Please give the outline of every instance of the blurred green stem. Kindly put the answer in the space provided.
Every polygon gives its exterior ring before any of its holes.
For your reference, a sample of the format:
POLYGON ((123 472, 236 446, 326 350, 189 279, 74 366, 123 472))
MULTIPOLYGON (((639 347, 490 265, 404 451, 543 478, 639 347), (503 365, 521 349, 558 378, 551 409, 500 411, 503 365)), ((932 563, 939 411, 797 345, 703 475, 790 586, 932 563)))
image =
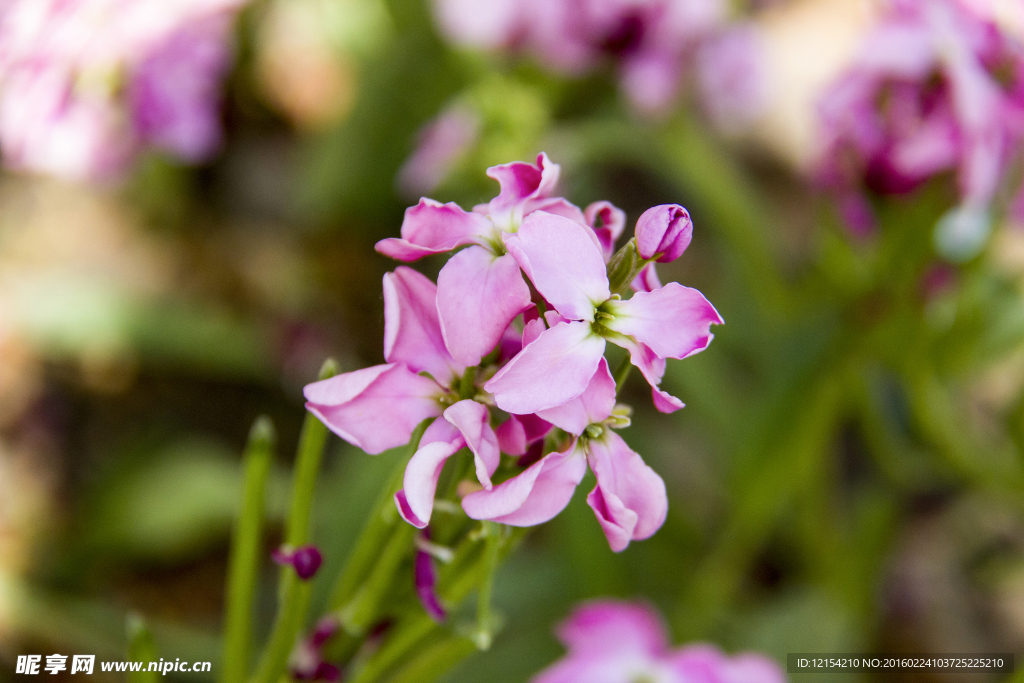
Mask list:
POLYGON ((273 459, 276 436, 273 424, 267 416, 261 416, 252 425, 244 457, 244 478, 240 513, 236 522, 228 573, 221 681, 225 683, 241 683, 246 678, 250 657, 252 607, 258 571, 261 563, 262 534, 264 519, 265 490, 273 459))
MULTIPOLYGON (((299 579, 293 567, 287 566, 281 568, 278 611, 270 637, 253 678, 254 683, 276 683, 284 673, 297 636, 304 623, 310 597, 310 583, 299 579)), ((284 543, 295 548, 307 544, 310 534, 310 520, 316 481, 328 436, 328 430, 313 414, 307 413, 301 433, 294 471, 293 490, 284 543)), ((338 374, 336 361, 329 359, 324 363, 319 376, 320 381, 338 374)))
MULTIPOLYGON (((126 621, 126 633, 129 645, 128 652, 128 660, 135 662, 157 662, 159 658, 154 639, 140 614, 129 614, 126 621)), ((128 683, 156 683, 159 673, 155 671, 149 671, 146 665, 143 670, 130 672, 127 676, 128 683)))
POLYGON ((489 650, 493 640, 493 617, 491 613, 491 600, 493 591, 494 575, 497 568, 501 536, 504 530, 503 525, 485 520, 482 524, 485 537, 485 545, 483 561, 482 574, 478 591, 477 612, 477 628, 473 638, 478 650, 489 650))

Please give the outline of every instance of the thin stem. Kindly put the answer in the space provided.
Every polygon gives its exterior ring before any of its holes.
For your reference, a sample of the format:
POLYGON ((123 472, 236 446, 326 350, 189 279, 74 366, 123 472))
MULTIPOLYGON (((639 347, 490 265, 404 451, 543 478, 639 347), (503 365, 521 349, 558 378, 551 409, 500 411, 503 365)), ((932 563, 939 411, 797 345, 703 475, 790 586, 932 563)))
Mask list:
POLYGON ((617 394, 621 392, 628 378, 633 366, 630 355, 627 353, 622 359, 614 372, 614 377, 616 385, 616 392, 617 394))
POLYGON ((379 497, 355 547, 348 557, 345 567, 339 578, 329 604, 331 610, 338 610, 350 603, 368 574, 373 570, 382 549, 386 544, 391 532, 399 520, 393 499, 395 494, 402 486, 405 468, 409 458, 417 450, 423 434, 430 422, 429 418, 423 421, 413 432, 407 450, 408 456, 397 461, 388 484, 379 497))
POLYGON ((482 575, 478 592, 477 611, 477 629, 473 639, 478 649, 483 650, 489 650, 493 640, 493 617, 491 613, 491 602, 493 590, 494 576, 498 564, 501 536, 503 532, 503 526, 495 522, 483 521, 483 527, 486 533, 482 575))
MULTIPOLYGON (((128 654, 130 661, 143 662, 155 662, 159 659, 154 639, 145 622, 141 616, 133 613, 128 615, 126 623, 126 633, 129 643, 128 654)), ((148 666, 141 670, 128 673, 128 683, 155 683, 158 679, 158 671, 149 671, 148 666)))
POLYGON ((252 607, 259 565, 264 515, 265 490, 272 463, 276 437, 273 425, 268 417, 262 416, 253 424, 244 456, 244 475, 241 510, 236 523, 228 572, 222 670, 221 679, 223 683, 241 683, 246 678, 250 657, 252 607))
MULTIPOLYGON (((298 633, 304 622, 310 599, 310 584, 299 579, 292 566, 284 566, 281 571, 279 589, 279 608, 271 634, 258 667, 253 677, 254 683, 276 683, 284 672, 298 633)), ((307 414, 303 425, 295 464, 292 497, 284 543, 296 547, 307 544, 310 534, 310 520, 316 480, 328 435, 328 429, 313 414, 307 414)), ((322 367, 319 379, 324 380, 337 374, 337 364, 329 358, 322 367)))

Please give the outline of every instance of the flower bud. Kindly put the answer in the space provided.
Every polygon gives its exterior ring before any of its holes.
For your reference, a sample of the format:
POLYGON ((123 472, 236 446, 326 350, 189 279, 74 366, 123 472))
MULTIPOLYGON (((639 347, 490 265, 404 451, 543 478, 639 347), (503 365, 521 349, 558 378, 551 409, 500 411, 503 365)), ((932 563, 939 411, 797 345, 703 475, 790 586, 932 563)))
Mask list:
POLYGON ((659 262, 670 262, 679 257, 689 245, 692 235, 692 222, 687 209, 675 204, 655 206, 644 212, 638 220, 635 230, 637 249, 641 257, 646 260, 655 259, 659 262))
POLYGON ((285 546, 274 551, 272 557, 276 564, 293 566, 299 578, 303 580, 309 580, 316 574, 323 561, 322 555, 316 546, 308 545, 295 549, 285 546))

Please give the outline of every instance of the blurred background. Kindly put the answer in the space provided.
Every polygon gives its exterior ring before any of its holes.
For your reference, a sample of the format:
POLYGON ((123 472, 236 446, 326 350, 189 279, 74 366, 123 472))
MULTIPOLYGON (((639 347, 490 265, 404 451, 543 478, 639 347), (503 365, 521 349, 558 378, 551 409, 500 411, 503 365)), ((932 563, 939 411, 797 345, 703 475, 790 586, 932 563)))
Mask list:
MULTIPOLYGON (((713 641, 729 651, 760 649, 784 663, 786 652, 1024 652, 1024 227, 1007 208, 1023 170, 1015 153, 1008 155, 986 224, 951 247, 935 230, 962 202, 962 179, 947 165, 897 193, 863 189, 870 228, 844 214, 843 195, 818 170, 829 147, 820 104, 831 85, 852 67, 886 6, 867 0, 688 0, 669 54, 637 56, 639 13, 591 42, 589 54, 553 51, 516 17, 542 9, 527 1, 323 0, 181 1, 183 11, 147 33, 159 44, 97 50, 90 33, 107 36, 102 12, 131 2, 103 0, 92 24, 45 1, 29 11, 9 0, 0 9, 0 147, 7 170, 0 178, 0 680, 12 679, 17 654, 62 652, 124 658, 126 613, 141 613, 151 625, 162 657, 217 661, 228 542, 240 490, 240 452, 254 417, 268 413, 281 433, 268 506, 277 536, 286 501, 288 470, 303 415, 302 389, 329 355, 347 371, 382 362, 382 275, 396 265, 373 251, 375 241, 398 234, 404 210, 422 195, 468 208, 497 194, 486 167, 545 153, 562 166, 561 193, 580 207, 603 198, 627 211, 627 238, 639 213, 658 203, 681 203, 693 214, 695 240, 686 254, 659 275, 702 290, 727 320, 707 352, 669 364, 665 387, 688 404, 672 416, 654 412, 645 382, 634 376, 623 397, 637 412, 624 438, 667 480, 670 518, 655 537, 613 555, 579 492, 566 512, 534 532, 498 575, 495 600, 505 622, 492 650, 471 657, 445 681, 522 682, 563 653, 551 629, 580 600, 601 596, 645 599, 664 612, 676 642, 713 641), (199 146, 149 125, 180 90, 212 110, 213 125, 199 146), (45 50, 81 112, 66 120, 25 82, 25 65, 45 50), (177 58, 206 69, 200 77, 178 66, 177 58)), ((315 539, 327 559, 313 592, 320 603, 399 452, 370 457, 334 438, 317 493, 315 539)), ((1010 44, 1024 36, 1024 5, 978 0, 969 9, 1010 44)), ((265 633, 273 614, 275 536, 267 545, 257 625, 265 633)), ((980 675, 901 673, 828 675, 827 680, 997 680, 980 675)), ((420 269, 433 277, 443 261, 427 260, 420 269)))

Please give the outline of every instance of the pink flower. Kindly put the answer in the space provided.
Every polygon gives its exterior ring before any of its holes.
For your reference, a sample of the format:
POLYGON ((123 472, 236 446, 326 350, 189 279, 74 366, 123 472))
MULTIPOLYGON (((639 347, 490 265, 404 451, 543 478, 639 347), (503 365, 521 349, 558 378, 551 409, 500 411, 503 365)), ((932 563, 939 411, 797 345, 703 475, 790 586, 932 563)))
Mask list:
POLYGON ((438 278, 437 306, 443 339, 453 357, 465 366, 474 366, 495 347, 512 320, 531 305, 529 288, 521 277, 516 260, 506 252, 501 236, 516 231, 526 215, 539 210, 553 212, 584 224, 583 212, 564 199, 552 196, 561 170, 542 153, 535 164, 516 162, 490 168, 486 174, 500 183, 500 193, 488 204, 475 207, 473 212, 466 212, 453 203, 443 204, 427 199, 408 209, 401 230, 402 237, 382 240, 376 247, 378 252, 403 261, 413 261, 428 254, 443 253, 464 245, 471 245, 454 255, 442 269, 438 278))
MULTIPOLYGON (((1010 156, 1024 136, 1024 51, 992 23, 983 19, 955 0, 930 0, 926 2, 897 1, 883 23, 869 37, 853 68, 830 89, 820 106, 827 140, 821 166, 821 180, 843 195, 862 187, 881 194, 905 194, 937 174, 954 171, 960 186, 960 202, 973 213, 983 213, 997 191, 1010 156)), ((853 218, 858 225, 867 225, 859 210, 853 218)), ((843 206, 855 206, 847 197, 843 206)))
MULTIPOLYGON (((432 556, 426 551, 418 548, 414 562, 414 583, 417 595, 424 609, 431 618, 439 622, 444 620, 446 616, 446 611, 440 602, 435 590, 437 582, 437 573, 432 556)), ((429 543, 429 535, 425 529, 423 533, 423 539, 429 543)))
POLYGON ((657 613, 645 604, 603 600, 587 603, 576 609, 570 617, 558 627, 557 634, 568 650, 566 657, 534 677, 531 683, 632 683, 636 681, 655 683, 785 683, 785 675, 775 662, 760 654, 744 653, 729 657, 711 645, 697 644, 670 650, 665 627, 657 613))
POLYGON ((681 402, 659 388, 666 358, 682 359, 705 349, 713 337, 709 327, 725 322, 699 291, 673 283, 649 292, 637 292, 629 301, 611 296, 602 254, 585 228, 565 218, 538 211, 527 218, 516 233, 505 235, 503 242, 535 286, 560 316, 485 384, 485 389, 493 394, 497 406, 514 414, 535 413, 561 405, 583 393, 597 369, 608 340, 630 351, 631 360, 652 386, 656 408, 667 413, 682 407, 681 402))
POLYGON ((105 180, 121 176, 139 151, 150 146, 192 163, 206 159, 218 148, 221 135, 219 119, 220 85, 230 63, 229 40, 233 19, 244 0, 11 0, 0 17, 0 138, 5 164, 12 168, 55 174, 66 178, 105 180))
POLYGON ((397 177, 397 186, 403 194, 415 197, 433 190, 440 185, 478 139, 481 126, 480 116, 471 108, 461 103, 449 107, 435 118, 421 131, 415 152, 403 163, 397 177))
POLYGON ((488 490, 471 493, 463 498, 463 508, 471 518, 492 520, 516 526, 531 526, 550 520, 565 508, 590 465, 598 483, 587 499, 615 552, 623 551, 632 540, 643 540, 654 534, 664 522, 668 505, 664 481, 609 428, 628 425, 628 419, 615 413, 615 383, 603 358, 585 391, 578 397, 560 406, 539 412, 538 416, 576 437, 565 451, 549 453, 515 477, 488 490))
POLYGON ((436 311, 436 286, 426 277, 407 267, 401 267, 384 276, 385 308, 385 364, 359 370, 310 384, 305 387, 306 407, 340 437, 373 455, 407 443, 415 427, 425 419, 441 415, 446 406, 455 402, 451 387, 465 369, 449 355, 442 338, 436 311))

